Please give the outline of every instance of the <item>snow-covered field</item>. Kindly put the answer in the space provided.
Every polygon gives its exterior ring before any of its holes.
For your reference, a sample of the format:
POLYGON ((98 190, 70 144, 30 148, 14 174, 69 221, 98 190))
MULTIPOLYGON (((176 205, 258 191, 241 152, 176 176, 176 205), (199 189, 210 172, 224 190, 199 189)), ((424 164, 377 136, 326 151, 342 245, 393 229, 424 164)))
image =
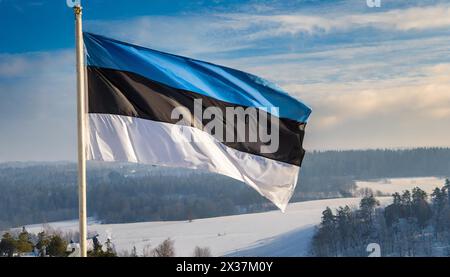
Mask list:
MULTIPOLYGON (((307 256, 310 242, 314 232, 314 226, 320 222, 322 211, 328 206, 333 209, 347 205, 353 207, 358 205, 360 198, 343 198, 309 201, 290 204, 284 214, 278 211, 211 218, 195 220, 191 222, 185 221, 171 221, 118 224, 102 224, 89 220, 89 233, 97 233, 101 242, 105 241, 107 237, 111 237, 118 253, 125 251, 131 252, 132 248, 136 247, 138 255, 142 255, 144 248, 149 245, 153 248, 169 237, 175 241, 176 256, 191 256, 196 246, 209 247, 214 256, 307 256)), ((388 194, 418 187, 430 194, 435 187, 444 185, 446 179, 434 177, 422 177, 418 178, 397 178, 374 180, 356 181, 357 189, 369 188, 376 192, 388 194)), ((52 228, 67 231, 75 232, 78 228, 77 221, 68 221, 49 223, 52 228)), ((42 224, 26 226, 29 232, 39 233, 43 228, 42 224)), ((383 206, 389 204, 391 197, 377 197, 383 206)))
POLYGON ((409 190, 411 191, 414 187, 418 187, 430 194, 436 187, 442 187, 445 183, 445 179, 436 177, 416 177, 412 178, 391 178, 375 180, 365 181, 356 181, 356 185, 358 189, 367 188, 371 189, 375 193, 379 191, 384 194, 392 194, 396 192, 400 193, 405 190, 409 190))
MULTIPOLYGON (((278 211, 194 220, 193 222, 183 221, 148 222, 124 224, 100 224, 90 221, 89 232, 97 232, 100 236, 100 241, 105 241, 106 236, 111 236, 118 252, 125 250, 130 251, 136 245, 137 254, 141 255, 145 246, 150 244, 153 248, 169 237, 174 240, 177 256, 191 256, 195 246, 209 247, 214 256, 307 256, 309 245, 314 230, 314 226, 320 222, 322 211, 328 206, 333 209, 344 205, 357 206, 360 198, 340 198, 335 199, 310 201, 290 204, 284 214, 278 211)), ((54 228, 64 231, 77 231, 77 221, 66 221, 49 224, 54 228)), ((26 228, 31 232, 36 233, 42 231, 42 225, 31 225, 26 228)), ((390 201, 390 197, 378 198, 383 206, 390 201)))

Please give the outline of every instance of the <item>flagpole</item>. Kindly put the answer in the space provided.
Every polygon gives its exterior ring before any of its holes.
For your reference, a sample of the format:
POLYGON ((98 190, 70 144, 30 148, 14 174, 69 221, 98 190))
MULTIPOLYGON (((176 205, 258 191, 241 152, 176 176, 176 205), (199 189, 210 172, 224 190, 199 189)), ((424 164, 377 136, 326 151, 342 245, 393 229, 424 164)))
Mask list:
POLYGON ((82 7, 78 0, 78 3, 74 5, 76 40, 76 57, 77 79, 77 118, 78 140, 78 186, 79 208, 79 224, 80 246, 80 257, 87 257, 87 220, 86 197, 86 162, 85 139, 85 82, 84 47, 82 29, 82 7))

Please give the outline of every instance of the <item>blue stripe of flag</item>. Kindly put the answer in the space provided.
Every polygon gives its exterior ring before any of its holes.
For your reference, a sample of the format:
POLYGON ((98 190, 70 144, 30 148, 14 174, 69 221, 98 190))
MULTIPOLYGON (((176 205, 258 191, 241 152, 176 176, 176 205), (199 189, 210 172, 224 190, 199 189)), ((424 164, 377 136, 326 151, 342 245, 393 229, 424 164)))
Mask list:
POLYGON ((175 88, 187 90, 201 94, 234 104, 253 107, 279 107, 277 116, 306 123, 311 111, 309 107, 267 81, 254 75, 237 70, 202 61, 149 49, 89 33, 84 33, 84 41, 87 53, 87 65, 132 72, 143 76, 154 81, 162 83, 175 88))

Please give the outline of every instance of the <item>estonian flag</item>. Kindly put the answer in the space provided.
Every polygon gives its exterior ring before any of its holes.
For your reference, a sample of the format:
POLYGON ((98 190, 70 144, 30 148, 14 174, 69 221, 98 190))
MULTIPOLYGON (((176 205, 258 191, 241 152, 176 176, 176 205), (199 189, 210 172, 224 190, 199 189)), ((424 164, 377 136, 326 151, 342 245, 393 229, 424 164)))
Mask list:
POLYGON ((131 162, 198 169, 203 169, 228 176, 244 182, 256 190, 284 211, 294 191, 304 153, 302 146, 305 128, 311 109, 272 84, 256 76, 237 70, 201 61, 149 49, 89 33, 83 33, 87 57, 88 100, 88 123, 89 129, 88 160, 131 162), (227 112, 229 108, 237 110, 255 109, 259 114, 244 113, 244 117, 234 116, 229 119, 227 112), (269 151, 263 147, 273 143, 263 136, 278 132, 276 150, 269 151), (223 124, 223 129, 209 130, 207 124, 213 121, 223 124), (239 127, 245 127, 248 132, 243 135, 239 134, 239 127), (174 110, 183 111, 174 118, 174 110), (253 128, 256 121, 259 130, 253 128))

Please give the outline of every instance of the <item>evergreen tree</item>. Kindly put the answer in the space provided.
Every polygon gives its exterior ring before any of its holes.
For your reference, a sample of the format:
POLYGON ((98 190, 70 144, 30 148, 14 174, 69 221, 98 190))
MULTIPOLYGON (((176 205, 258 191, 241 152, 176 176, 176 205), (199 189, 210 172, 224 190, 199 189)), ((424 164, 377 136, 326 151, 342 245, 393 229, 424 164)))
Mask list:
POLYGON ((105 257, 116 257, 117 255, 117 254, 114 247, 113 243, 112 243, 110 238, 107 238, 107 240, 105 244, 106 246, 106 250, 103 255, 105 257))
POLYGON ((102 250, 102 246, 99 241, 98 239, 98 235, 95 235, 92 240, 93 240, 93 251, 96 252, 101 252, 102 250))
POLYGON ((337 209, 336 216, 336 222, 338 234, 340 240, 338 244, 341 250, 342 251, 343 251, 348 247, 350 238, 351 238, 351 226, 352 228, 351 219, 351 211, 350 207, 346 205, 345 207, 340 207, 337 209))
POLYGON ((405 190, 401 196, 402 215, 402 217, 406 217, 404 218, 410 217, 411 213, 411 205, 412 203, 411 194, 409 190, 405 190))
POLYGON ((397 192, 393 193, 395 194, 392 194, 393 199, 393 203, 384 208, 384 216, 386 223, 389 227, 393 224, 397 222, 402 216, 404 214, 403 209, 402 203, 402 199, 401 195, 397 192))
POLYGON ((328 229, 333 229, 335 226, 335 217, 332 211, 328 206, 322 213, 322 215, 321 226, 328 229))
POLYGON ((102 245, 99 241, 98 239, 98 235, 96 235, 92 238, 93 244, 93 249, 92 251, 88 251, 88 256, 91 257, 99 257, 103 256, 104 253, 102 249, 102 245))
POLYGON ((372 222, 373 215, 376 207, 380 205, 379 201, 372 195, 369 195, 361 199, 360 204, 360 213, 364 222, 372 222))
POLYGON ((435 189, 431 195, 432 197, 432 202, 434 213, 433 218, 435 230, 435 236, 439 235, 437 234, 441 232, 442 232, 445 225, 445 213, 446 207, 448 204, 448 198, 447 191, 444 186, 442 189, 436 188, 435 189))
POLYGON ((426 201, 428 196, 427 193, 418 187, 414 187, 412 191, 412 203, 413 205, 423 201, 426 201))
POLYGON ((0 256, 3 256, 12 257, 16 250, 16 242, 9 232, 5 232, 7 233, 4 233, 0 242, 0 256))
POLYGON ((397 206, 397 207, 401 206, 401 196, 398 192, 394 192, 396 193, 392 194, 393 200, 393 205, 397 206))
POLYGON ((114 252, 113 247, 113 245, 110 238, 107 238, 107 240, 105 244, 106 246, 106 251, 109 252, 114 252))
POLYGON ((412 190, 412 212, 413 216, 417 219, 417 222, 422 228, 426 226, 428 221, 431 217, 432 216, 432 212, 430 207, 427 201, 427 193, 419 188, 417 187, 412 190))
POLYGON ((433 191, 432 196, 434 198, 433 201, 439 208, 439 210, 442 210, 448 202, 448 191, 446 186, 445 186, 441 188, 442 189, 437 188, 433 191))
POLYGON ((334 256, 337 252, 337 244, 334 238, 335 234, 337 230, 336 225, 336 218, 331 210, 328 206, 322 213, 322 218, 321 223, 319 227, 320 231, 318 234, 319 238, 320 236, 318 248, 322 250, 316 249, 321 252, 325 252, 330 253, 327 255, 334 256))
POLYGON ((48 246, 46 249, 47 254, 53 257, 65 257, 66 255, 67 248, 68 244, 62 237, 57 234, 53 234, 50 239, 48 246))
POLYGON ((22 231, 19 235, 16 244, 17 251, 20 253, 24 253, 33 251, 33 244, 34 243, 30 242, 30 236, 28 232, 26 230, 24 226, 22 229, 22 231))

